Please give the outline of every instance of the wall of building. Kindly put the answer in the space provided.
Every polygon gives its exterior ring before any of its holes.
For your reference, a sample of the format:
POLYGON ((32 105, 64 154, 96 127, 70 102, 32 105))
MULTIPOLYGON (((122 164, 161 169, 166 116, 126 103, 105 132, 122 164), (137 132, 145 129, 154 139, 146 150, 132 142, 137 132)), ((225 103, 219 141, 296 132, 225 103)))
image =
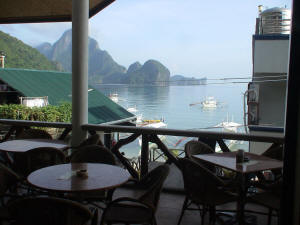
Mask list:
POLYGON ((254 75, 255 77, 255 73, 287 73, 288 65, 288 56, 289 44, 289 40, 254 40, 253 59, 254 66, 253 69, 254 75))
POLYGON ((271 82, 261 83, 259 89, 259 110, 258 119, 259 125, 264 126, 284 127, 285 112, 286 90, 286 83, 287 82, 283 81, 281 82, 271 82))
MULTIPOLYGON (((254 36, 253 45, 253 81, 259 81, 255 84, 259 86, 257 91, 258 95, 257 105, 258 109, 258 126, 269 127, 284 127, 285 119, 286 95, 286 91, 287 81, 283 81, 287 78, 288 65, 289 43, 289 39, 280 39, 276 40, 276 36, 272 37, 273 38, 268 37, 265 39, 258 36, 257 40, 254 36)), ((272 144, 251 142, 249 148, 251 152, 260 154, 266 150, 272 144)), ((280 133, 260 130, 262 131, 250 131, 251 134, 259 134, 277 136, 282 136, 284 133, 280 133)))

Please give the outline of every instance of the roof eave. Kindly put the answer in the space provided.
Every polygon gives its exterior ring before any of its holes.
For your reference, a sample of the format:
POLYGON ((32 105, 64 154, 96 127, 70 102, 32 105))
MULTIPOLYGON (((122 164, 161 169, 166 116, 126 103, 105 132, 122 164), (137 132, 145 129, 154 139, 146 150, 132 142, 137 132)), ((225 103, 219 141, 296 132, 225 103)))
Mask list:
POLYGON ((132 116, 134 117, 130 117, 123 119, 118 120, 102 123, 100 124, 102 125, 115 125, 120 124, 126 122, 132 121, 137 119, 137 116, 132 116))
MULTIPOLYGON (((0 24, 5 24, 24 23, 34 23, 53 22, 71 22, 72 20, 72 15, 60 15, 48 16, 44 16, 40 15, 42 16, 35 16, 29 17, 31 16, 25 17, 14 17, 0 18, 0 24)), ((91 18, 92 17, 105 8, 113 2, 116 0, 104 0, 102 1, 89 10, 89 18, 91 18)))

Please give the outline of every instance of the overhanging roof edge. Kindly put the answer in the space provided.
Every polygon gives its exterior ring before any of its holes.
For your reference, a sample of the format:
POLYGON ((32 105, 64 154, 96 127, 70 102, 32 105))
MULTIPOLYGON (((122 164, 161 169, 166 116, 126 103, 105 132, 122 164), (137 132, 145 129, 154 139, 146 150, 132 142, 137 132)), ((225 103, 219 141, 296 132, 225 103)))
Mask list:
MULTIPOLYGON (((23 23, 34 23, 53 22, 70 22, 73 20, 72 19, 71 15, 56 15, 52 16, 42 16, 30 17, 30 16, 22 18, 18 17, 12 17, 4 18, 0 18, 0 24, 4 24, 23 23)), ((103 1, 95 6, 95 7, 90 9, 89 12, 89 18, 90 18, 97 14, 97 13, 105 8, 113 2, 116 0, 105 0, 103 1)))
POLYGON ((115 125, 120 123, 127 122, 132 120, 137 119, 137 116, 132 116, 134 117, 124 118, 126 119, 117 120, 109 122, 101 123, 101 125, 115 125))

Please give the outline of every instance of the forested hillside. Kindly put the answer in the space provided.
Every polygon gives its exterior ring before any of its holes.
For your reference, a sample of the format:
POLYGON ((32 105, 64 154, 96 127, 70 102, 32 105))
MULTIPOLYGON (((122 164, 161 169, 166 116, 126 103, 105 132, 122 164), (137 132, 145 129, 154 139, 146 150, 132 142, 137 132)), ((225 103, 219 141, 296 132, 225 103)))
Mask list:
POLYGON ((29 46, 25 44, 21 41, 1 31, 0 32, 0 51, 4 53, 5 57, 5 68, 23 68, 27 69, 50 70, 58 70, 58 66, 53 62, 50 61, 42 54, 36 49, 29 46))

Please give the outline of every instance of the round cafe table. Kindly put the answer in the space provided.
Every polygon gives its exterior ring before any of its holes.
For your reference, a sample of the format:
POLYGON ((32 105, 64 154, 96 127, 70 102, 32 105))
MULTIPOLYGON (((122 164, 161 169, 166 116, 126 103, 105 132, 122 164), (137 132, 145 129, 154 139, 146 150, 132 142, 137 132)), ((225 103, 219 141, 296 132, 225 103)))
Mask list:
POLYGON ((130 174, 124 169, 120 167, 106 164, 96 163, 73 163, 71 164, 61 164, 48 167, 42 168, 33 172, 29 175, 27 179, 29 183, 35 187, 43 189, 48 191, 61 192, 81 192, 101 190, 106 190, 114 188, 119 186, 128 181, 130 174), (78 176, 75 172, 81 170, 87 170, 87 176, 78 176))
POLYGON ((68 144, 61 140, 43 139, 17 139, 15 140, 11 140, 0 143, 0 151, 10 152, 23 153, 36 148, 45 147, 51 147, 56 148, 62 150, 64 150, 68 148, 68 144))

